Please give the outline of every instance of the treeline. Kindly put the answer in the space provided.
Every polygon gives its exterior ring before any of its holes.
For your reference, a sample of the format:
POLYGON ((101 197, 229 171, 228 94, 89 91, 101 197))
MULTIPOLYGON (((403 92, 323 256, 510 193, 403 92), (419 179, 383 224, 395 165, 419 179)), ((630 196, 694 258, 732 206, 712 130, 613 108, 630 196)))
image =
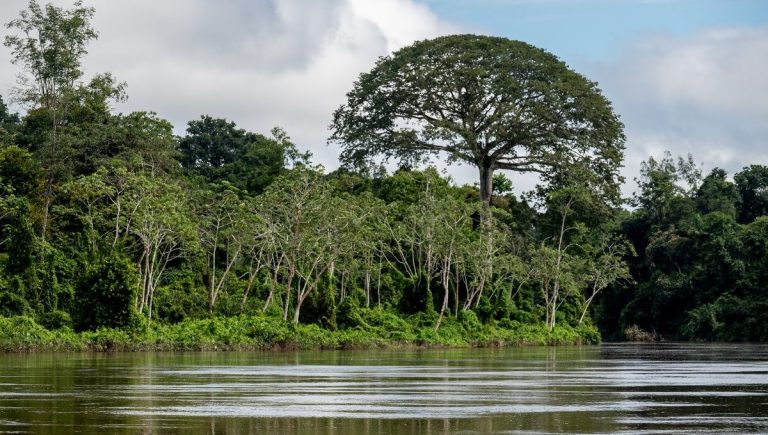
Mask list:
MULTIPOLYGON (((382 168, 322 170, 278 128, 267 135, 245 131, 232 122, 208 116, 188 122, 185 136, 175 137, 171 124, 151 112, 115 113, 110 106, 126 98, 125 85, 106 73, 84 82, 79 60, 95 33, 89 24, 93 10, 77 2, 70 11, 30 2, 30 9, 8 25, 25 36, 6 36, 6 44, 27 76, 13 96, 28 109, 23 116, 10 112, 0 98, 0 313, 6 325, 30 325, 30 318, 56 334, 32 328, 22 336, 85 345, 66 332, 110 329, 134 332, 145 343, 182 343, 185 348, 197 340, 265 347, 277 335, 287 342, 339 344, 359 332, 394 341, 441 343, 505 340, 536 343, 597 341, 595 322, 607 338, 765 340, 768 334, 765 315, 768 250, 768 168, 754 165, 737 174, 732 183, 719 168, 704 178, 690 160, 649 160, 643 165, 633 211, 626 211, 616 194, 614 172, 621 159, 621 147, 605 148, 611 159, 595 159, 592 150, 567 154, 568 147, 546 154, 547 164, 557 168, 536 191, 519 197, 503 174, 494 174, 490 187, 457 186, 433 168, 419 170, 404 166, 390 175, 382 168), (320 339, 317 331, 340 331, 320 339), (239 338, 221 338, 222 329, 239 338)), ((610 122, 612 137, 621 138, 620 125, 610 122)), ((590 138, 578 127, 573 140, 590 138)))
POLYGON ((652 336, 674 339, 734 341, 764 341, 768 339, 768 318, 765 314, 768 307, 768 166, 752 165, 735 174, 731 182, 725 171, 716 168, 704 177, 690 158, 675 160, 667 153, 661 160, 650 159, 643 164, 639 180, 639 191, 633 199, 638 209, 619 218, 622 235, 631 241, 637 255, 628 259, 634 283, 624 289, 614 286, 602 296, 596 315, 600 328, 609 339, 622 339, 626 327, 635 325, 652 336))
MULTIPOLYGON (((359 309, 383 309, 438 330, 445 318, 472 315, 505 328, 542 323, 551 331, 558 323, 574 326, 589 322, 587 311, 591 296, 618 278, 629 276, 620 256, 627 252, 626 243, 616 243, 605 226, 580 223, 577 207, 588 208, 586 193, 563 190, 548 195, 547 211, 540 213, 510 193, 511 183, 501 175, 495 178, 496 197, 490 210, 480 204, 475 186, 457 187, 435 170, 400 170, 391 175, 356 173, 341 169, 327 175, 299 151, 279 128, 269 137, 241 130, 232 122, 205 116, 188 124, 187 136, 173 137, 170 124, 149 113, 113 114, 108 109, 109 94, 76 88, 90 97, 71 101, 55 126, 57 142, 54 149, 50 111, 42 107, 22 117, 10 114, 3 104, 3 145, 0 151, 0 178, 3 190, 1 238, 0 310, 3 316, 30 315, 49 328, 68 326, 83 330, 220 316, 264 313, 297 323, 309 323, 332 329, 360 326, 359 309), (564 247, 579 241, 578 253, 564 247), (29 137, 46 138, 37 143, 25 140, 29 137)), ((607 217, 611 209, 591 208, 590 217, 607 217)))

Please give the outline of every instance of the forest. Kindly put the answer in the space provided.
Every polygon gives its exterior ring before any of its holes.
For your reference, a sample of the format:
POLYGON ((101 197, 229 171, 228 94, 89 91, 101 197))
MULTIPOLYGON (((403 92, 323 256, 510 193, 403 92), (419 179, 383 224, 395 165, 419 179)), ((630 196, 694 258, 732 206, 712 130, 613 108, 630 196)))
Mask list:
POLYGON ((78 2, 69 10, 34 2, 7 26, 5 43, 21 73, 17 87, 0 100, 0 349, 352 347, 389 344, 466 345, 593 343, 603 340, 671 340, 766 341, 768 327, 768 166, 744 162, 745 168, 731 176, 718 167, 704 174, 691 156, 648 157, 636 178, 638 190, 630 199, 620 195, 624 141, 623 126, 595 83, 572 71, 553 55, 522 42, 471 35, 457 35, 418 42, 382 59, 353 85, 345 104, 330 116, 330 143, 341 149, 341 168, 328 172, 278 127, 267 133, 245 131, 232 121, 205 114, 188 122, 184 134, 176 135, 171 124, 153 111, 116 113, 113 106, 127 98, 127 85, 109 73, 85 74, 80 63, 96 33, 90 22, 95 11, 78 2), (461 186, 430 164, 448 160, 478 167, 479 184, 461 186), (517 192, 505 172, 535 173, 541 181, 532 192, 517 192), (15 113, 5 101, 14 101, 25 113, 15 113))

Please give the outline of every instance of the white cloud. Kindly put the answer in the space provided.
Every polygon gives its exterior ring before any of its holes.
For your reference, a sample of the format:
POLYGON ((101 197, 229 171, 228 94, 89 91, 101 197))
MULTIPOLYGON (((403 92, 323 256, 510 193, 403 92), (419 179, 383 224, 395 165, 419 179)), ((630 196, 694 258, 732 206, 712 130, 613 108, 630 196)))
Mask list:
POLYGON ((691 153, 696 161, 702 163, 706 171, 718 166, 732 173, 749 164, 768 164, 768 73, 768 26, 757 27, 708 28, 686 37, 654 36, 627 48, 615 63, 595 66, 590 76, 598 80, 624 121, 628 138, 627 165, 626 175, 629 180, 638 175, 640 162, 651 155, 660 156, 665 149, 680 155, 691 153))
MULTIPOLYGON (((249 130, 266 133, 275 125, 284 128, 299 146, 314 151, 316 161, 330 167, 337 166, 338 150, 325 145, 332 113, 344 100, 358 74, 370 69, 377 58, 414 41, 457 31, 455 27, 441 20, 426 7, 409 0, 325 0, 321 2, 302 0, 233 0, 222 2, 198 0, 136 0, 93 2, 96 12, 93 24, 100 33, 99 39, 90 45, 84 66, 88 74, 108 71, 128 83, 129 101, 116 108, 121 111, 151 110, 174 123, 177 132, 183 132, 186 122, 203 114, 230 119, 249 130)), ((2 59, 11 59, 6 48, 0 49, 0 94, 7 98, 17 69, 2 59)), ((26 5, 26 0, 5 0, 0 6, 0 17, 15 17, 26 5)), ((57 0, 55 4, 67 7, 72 2, 57 0)))

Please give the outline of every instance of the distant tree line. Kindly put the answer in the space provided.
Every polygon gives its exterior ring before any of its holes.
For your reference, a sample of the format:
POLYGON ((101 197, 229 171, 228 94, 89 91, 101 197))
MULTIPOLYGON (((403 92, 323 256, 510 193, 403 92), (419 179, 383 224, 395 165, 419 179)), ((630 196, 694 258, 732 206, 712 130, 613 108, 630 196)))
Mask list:
POLYGON ((557 325, 599 325, 606 338, 623 339, 625 327, 635 326, 671 338, 727 340, 765 340, 768 334, 765 317, 768 250, 768 167, 750 166, 729 181, 719 168, 703 179, 692 160, 650 159, 643 165, 633 211, 627 211, 618 195, 623 144, 622 126, 597 88, 543 50, 498 38, 463 36, 418 43, 381 61, 371 74, 364 75, 334 118, 332 140, 344 143, 345 166, 328 174, 292 143, 287 133, 277 127, 268 135, 246 131, 230 121, 205 115, 188 123, 185 136, 174 136, 171 124, 152 112, 114 113, 111 105, 126 98, 126 86, 108 73, 84 81, 79 62, 96 33, 89 25, 94 11, 78 2, 69 10, 34 2, 11 23, 5 42, 24 74, 13 96, 27 110, 23 117, 11 112, 0 98, 0 316, 28 315, 49 328, 126 328, 215 316, 263 315, 335 329, 359 326, 361 309, 381 309, 438 330, 446 320, 471 313, 482 322, 506 328, 539 323, 550 331, 557 325), (447 150, 455 158, 479 165, 480 186, 458 186, 432 168, 414 169, 420 154, 447 150), (516 195, 501 169, 541 172, 542 184, 525 196, 516 195), (520 84, 472 59, 483 54, 501 56, 520 84), (420 68, 440 87, 442 102, 429 95, 410 73, 420 68), (447 62, 461 64, 462 81, 431 71, 447 62), (400 158, 400 169, 389 175, 374 159, 382 154, 400 158), (380 93, 405 88, 413 94, 380 93))
POLYGON ((623 212, 617 220, 621 232, 632 244, 637 255, 627 259, 634 283, 626 288, 613 286, 603 294, 596 312, 597 323, 609 338, 619 339, 625 327, 634 325, 664 337, 677 339, 735 341, 765 341, 768 337, 768 320, 765 315, 768 300, 768 166, 752 165, 735 174, 732 181, 728 180, 726 172, 716 167, 703 178, 690 157, 675 159, 668 153, 659 160, 651 158, 642 165, 638 191, 633 199, 636 209, 632 212, 623 212))

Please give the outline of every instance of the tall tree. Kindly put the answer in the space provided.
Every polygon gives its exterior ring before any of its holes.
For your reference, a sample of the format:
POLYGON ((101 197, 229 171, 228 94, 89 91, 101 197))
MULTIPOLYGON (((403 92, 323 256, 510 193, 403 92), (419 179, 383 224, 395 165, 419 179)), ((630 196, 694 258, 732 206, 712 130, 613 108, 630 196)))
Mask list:
POLYGON ((641 163, 640 177, 635 179, 639 188, 633 199, 634 205, 638 206, 652 223, 656 225, 664 225, 670 218, 672 213, 681 209, 680 200, 686 200, 696 192, 701 181, 701 172, 694 162, 692 156, 688 155, 687 159, 678 156, 676 161, 672 156, 670 152, 666 151, 661 159, 656 159, 652 157, 641 163))
POLYGON ((702 214, 718 211, 726 214, 736 219, 737 213, 737 209, 741 198, 736 186, 726 179, 727 173, 723 170, 719 168, 714 168, 709 175, 703 179, 696 195, 697 210, 702 214))
POLYGON ((225 288, 227 280, 247 246, 248 239, 251 238, 247 226, 248 220, 245 214, 245 206, 233 191, 213 186, 218 191, 202 191, 198 195, 195 213, 197 217, 197 230, 201 248, 205 252, 206 264, 204 272, 208 287, 208 309, 212 314, 216 302, 219 296, 225 288))
MULTIPOLYGON (((293 306, 293 319, 297 324, 300 318, 302 305, 309 295, 316 291, 322 279, 334 266, 338 258, 350 249, 350 236, 352 221, 348 216, 348 205, 339 197, 332 196, 330 187, 319 172, 305 168, 300 168, 289 172, 269 187, 261 197, 261 217, 274 238, 270 243, 269 249, 276 249, 277 267, 284 287, 283 304, 283 318, 287 320, 293 306)), ((272 293, 272 297, 279 296, 272 293)))
POLYGON ((89 41, 96 38, 98 33, 89 25, 95 9, 83 6, 82 0, 75 1, 72 9, 66 10, 47 3, 43 8, 36 0, 30 0, 27 10, 20 11, 19 18, 9 21, 6 25, 7 29, 17 30, 19 34, 6 36, 4 44, 11 49, 13 63, 21 65, 27 75, 20 75, 16 98, 32 107, 40 107, 55 110, 61 104, 63 94, 74 86, 75 82, 82 76, 81 59, 87 52, 86 47, 89 41))
POLYGON ((768 167, 760 165, 751 165, 735 175, 734 180, 741 197, 739 219, 740 223, 748 223, 753 221, 760 216, 768 215, 768 167))
POLYGON ((45 241, 51 203, 59 165, 62 159, 58 130, 65 107, 66 95, 74 88, 76 81, 82 77, 81 60, 86 53, 86 47, 89 41, 96 38, 97 34, 90 23, 95 9, 83 6, 80 0, 75 1, 72 9, 64 9, 48 4, 43 7, 35 0, 30 0, 27 10, 22 10, 18 18, 8 22, 5 27, 18 33, 6 36, 4 43, 11 51, 13 63, 21 66, 25 73, 19 76, 19 87, 15 89, 17 100, 34 111, 37 121, 47 125, 42 136, 44 144, 39 156, 46 174, 45 186, 42 192, 43 214, 41 225, 41 237, 45 241))
POLYGON ((624 141, 623 126, 596 84, 570 69, 554 55, 528 44, 503 38, 472 35, 453 35, 415 43, 379 60, 370 72, 362 74, 347 96, 348 101, 334 112, 330 141, 343 145, 342 161, 351 164, 369 163, 377 154, 406 163, 422 160, 430 154, 448 154, 449 162, 460 161, 477 167, 480 175, 480 198, 487 205, 491 199, 493 171, 502 170, 539 173, 546 177, 560 168, 576 164, 587 167, 603 181, 606 188, 618 196, 619 166, 623 157, 624 141))

